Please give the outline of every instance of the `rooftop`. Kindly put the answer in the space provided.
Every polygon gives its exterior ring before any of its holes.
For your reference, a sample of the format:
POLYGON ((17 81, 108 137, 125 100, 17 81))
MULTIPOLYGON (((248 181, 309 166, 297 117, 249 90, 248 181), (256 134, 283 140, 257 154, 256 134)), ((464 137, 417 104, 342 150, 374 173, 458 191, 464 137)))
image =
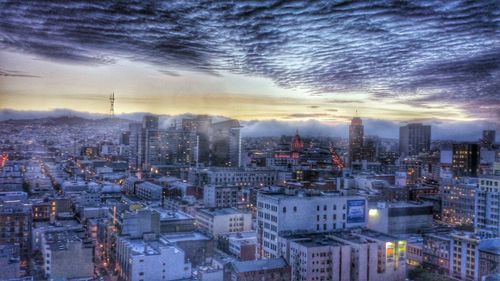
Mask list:
POLYGON ((199 240, 197 241, 206 240, 211 240, 211 238, 205 235, 200 232, 186 232, 184 233, 179 233, 165 234, 161 235, 161 239, 162 239, 167 242, 175 243, 178 242, 190 241, 199 240))
POLYGON ((241 214, 245 214, 239 210, 235 208, 219 208, 215 209, 209 208, 200 208, 202 209, 198 209, 198 212, 211 216, 231 215, 241 214))
POLYGON ((280 258, 249 261, 236 261, 232 262, 233 267, 236 272, 247 272, 267 270, 277 269, 287 267, 288 265, 285 259, 280 257, 280 258))

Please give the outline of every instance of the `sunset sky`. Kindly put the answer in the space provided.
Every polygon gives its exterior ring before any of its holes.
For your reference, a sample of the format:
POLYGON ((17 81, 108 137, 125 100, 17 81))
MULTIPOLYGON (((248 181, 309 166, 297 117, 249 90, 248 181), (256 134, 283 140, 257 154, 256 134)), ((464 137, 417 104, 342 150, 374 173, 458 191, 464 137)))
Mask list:
POLYGON ((0 1, 0 109, 43 111, 64 108, 79 111, 109 113, 108 95, 116 93, 116 113, 149 112, 161 114, 204 113, 221 115, 246 120, 260 120, 303 121, 313 119, 328 123, 344 123, 356 113, 363 118, 394 121, 435 120, 458 122, 485 120, 498 124, 500 120, 500 13, 499 1, 374 1, 356 3, 337 1, 241 1, 222 3, 215 1, 160 1, 155 5, 137 1, 135 5, 113 3, 66 1, 60 4, 25 1, 0 1))

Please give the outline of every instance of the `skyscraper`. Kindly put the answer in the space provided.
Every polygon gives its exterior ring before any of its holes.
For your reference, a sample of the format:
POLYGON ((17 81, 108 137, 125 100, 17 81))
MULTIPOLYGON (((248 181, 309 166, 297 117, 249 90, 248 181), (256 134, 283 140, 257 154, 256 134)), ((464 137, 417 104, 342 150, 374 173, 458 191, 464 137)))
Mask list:
POLYGON ((192 119, 182 119, 182 130, 195 133, 198 137, 197 159, 197 163, 207 165, 209 164, 210 152, 210 133, 212 121, 211 117, 204 115, 199 115, 192 119))
POLYGON ((400 149, 400 154, 403 156, 410 156, 417 155, 422 152, 427 152, 430 150, 431 136, 431 125, 424 125, 420 123, 414 123, 404 126, 400 127, 399 143, 400 149))
POLYGON ((129 154, 129 165, 132 169, 136 170, 141 168, 143 154, 142 156, 142 148, 141 150, 143 140, 142 139, 142 123, 130 123, 129 126, 130 135, 129 136, 129 147, 130 145, 129 154))
POLYGON ((147 130, 153 129, 151 130, 157 130, 159 127, 159 117, 154 115, 145 115, 143 118, 143 128, 147 130))
POLYGON ((232 119, 212 124, 210 144, 210 165, 215 166, 220 166, 237 167, 241 166, 241 139, 240 130, 241 126, 237 120, 232 119))
POLYGON ((143 158, 143 163, 147 166, 154 164, 158 164, 160 160, 159 141, 159 131, 158 133, 159 125, 159 120, 158 116, 150 115, 145 115, 143 118, 143 127, 142 134, 143 144, 142 148, 144 157, 143 158))
POLYGON ((453 144, 452 165, 451 169, 454 177, 477 177, 478 173, 479 165, 480 161, 479 152, 479 148, 478 144, 472 143, 457 143, 453 144))
POLYGON ((496 131, 494 130, 483 130, 482 134, 482 138, 481 141, 482 145, 487 147, 492 145, 495 144, 496 138, 496 131))
POLYGON ((351 124, 349 128, 349 162, 352 167, 353 162, 362 160, 363 148, 364 126, 363 126, 361 118, 355 117, 351 120, 351 124))

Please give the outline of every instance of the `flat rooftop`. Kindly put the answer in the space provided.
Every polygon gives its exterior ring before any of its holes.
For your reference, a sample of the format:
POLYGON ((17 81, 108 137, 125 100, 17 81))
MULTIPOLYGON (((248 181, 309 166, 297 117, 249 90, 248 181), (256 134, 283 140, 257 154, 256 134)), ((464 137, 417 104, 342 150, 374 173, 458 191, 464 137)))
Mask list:
POLYGON ((184 220, 195 219, 190 215, 179 211, 175 211, 170 209, 164 209, 160 207, 155 207, 150 209, 157 211, 160 215, 160 220, 163 221, 167 221, 184 220))
POLYGON ((281 258, 269 259, 260 260, 246 261, 236 261, 232 262, 233 268, 234 266, 235 271, 240 272, 250 272, 255 271, 270 270, 288 267, 288 263, 284 259, 280 257, 281 258))
POLYGON ((198 212, 211 216, 230 215, 241 214, 245 214, 239 210, 235 208, 219 208, 215 209, 209 208, 200 208, 202 209, 198 209, 198 212))
POLYGON ((326 238, 320 239, 307 239, 295 241, 297 243, 305 247, 311 248, 327 246, 341 246, 346 244, 339 241, 333 239, 324 237, 326 238))
POLYGON ((203 234, 204 233, 194 231, 194 232, 177 233, 165 234, 161 235, 161 239, 165 240, 167 242, 174 243, 178 242, 191 241, 203 241, 210 240, 212 239, 208 236, 203 234))

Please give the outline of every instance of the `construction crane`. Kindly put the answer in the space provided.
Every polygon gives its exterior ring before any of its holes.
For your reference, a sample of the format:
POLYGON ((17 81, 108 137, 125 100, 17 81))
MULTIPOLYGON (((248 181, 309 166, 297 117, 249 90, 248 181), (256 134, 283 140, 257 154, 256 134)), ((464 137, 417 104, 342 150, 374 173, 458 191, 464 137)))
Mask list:
POLYGON ((332 162, 335 168, 339 169, 343 169, 345 166, 344 162, 342 160, 336 151, 332 143, 330 141, 329 146, 329 150, 331 154, 332 160, 332 162))

